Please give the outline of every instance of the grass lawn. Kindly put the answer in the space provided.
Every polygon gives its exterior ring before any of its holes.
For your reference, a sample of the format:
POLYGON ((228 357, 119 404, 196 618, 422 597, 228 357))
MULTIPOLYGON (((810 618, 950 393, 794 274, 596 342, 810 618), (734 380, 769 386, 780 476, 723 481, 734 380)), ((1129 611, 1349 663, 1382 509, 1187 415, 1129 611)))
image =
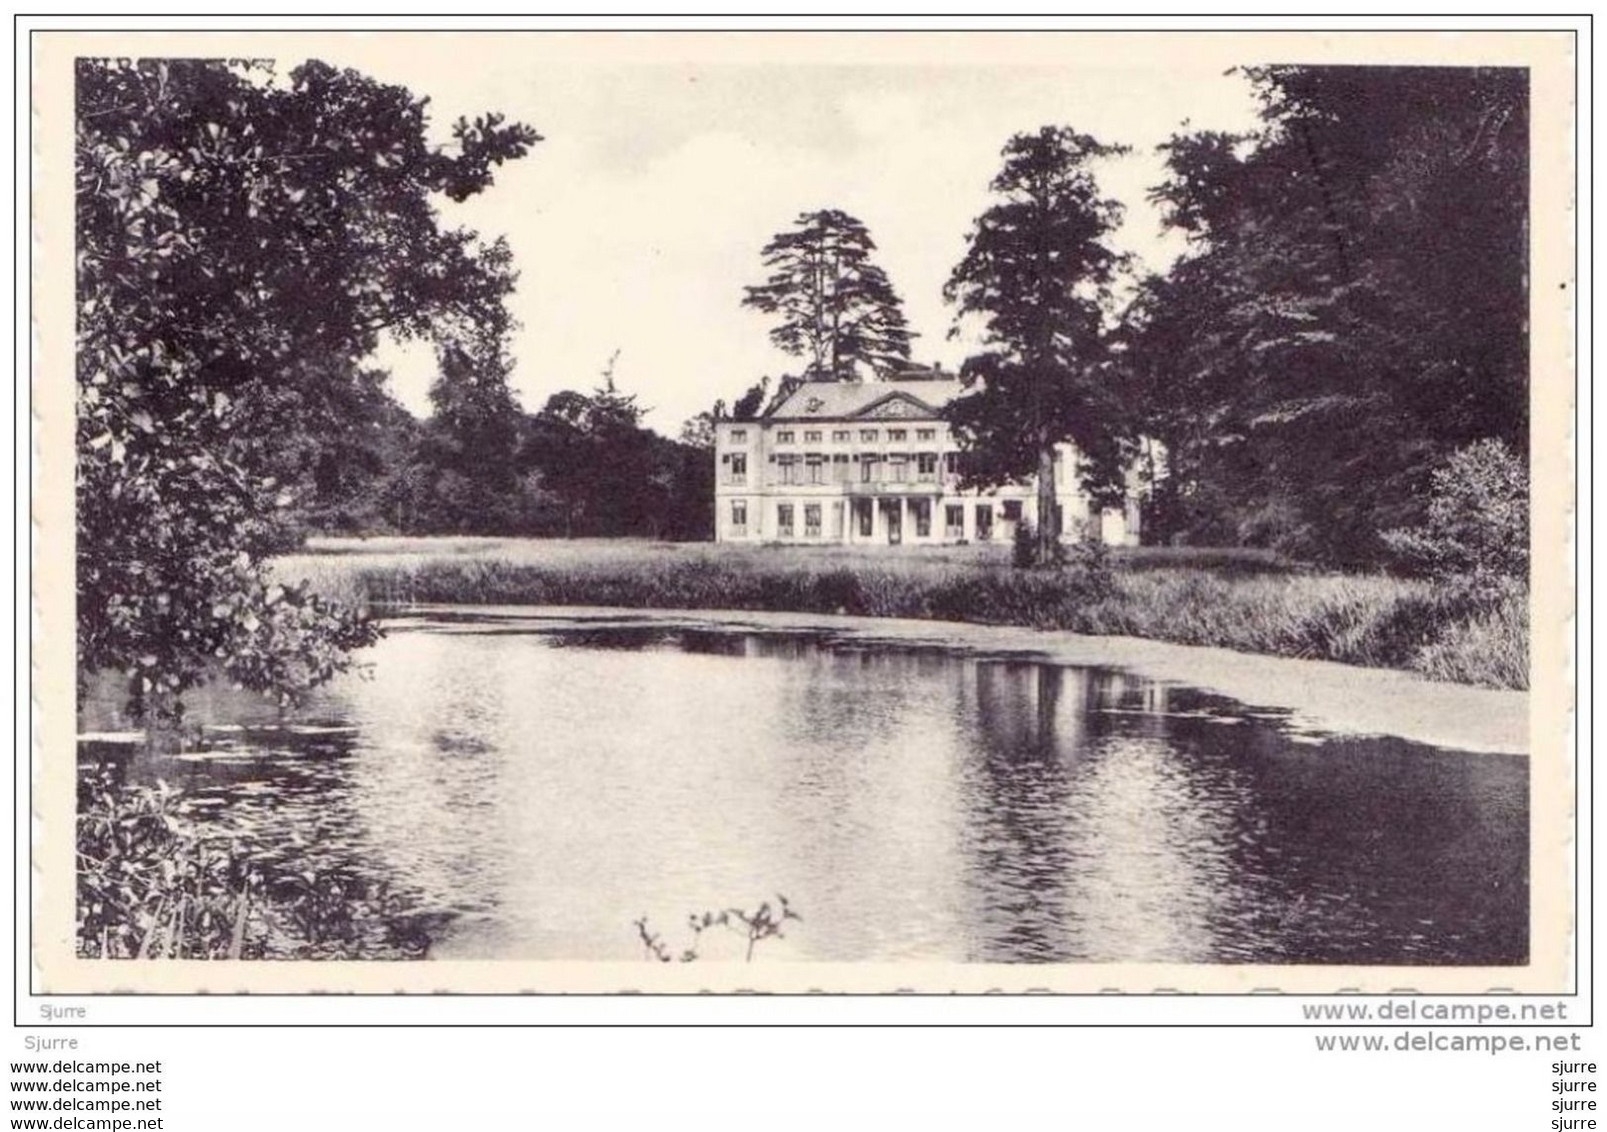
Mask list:
POLYGON ((1262 552, 1158 548, 1114 552, 1107 578, 1076 569, 1021 571, 1009 566, 1009 545, 921 547, 758 547, 617 540, 386 538, 309 540, 306 552, 277 559, 276 568, 285 581, 307 580, 328 596, 355 602, 401 605, 412 603, 601 605, 647 608, 767 610, 967 621, 1121 635, 1414 671, 1434 679, 1494 687, 1525 688, 1528 684, 1528 613, 1525 593, 1480 597, 1430 581, 1302 570, 1262 552))

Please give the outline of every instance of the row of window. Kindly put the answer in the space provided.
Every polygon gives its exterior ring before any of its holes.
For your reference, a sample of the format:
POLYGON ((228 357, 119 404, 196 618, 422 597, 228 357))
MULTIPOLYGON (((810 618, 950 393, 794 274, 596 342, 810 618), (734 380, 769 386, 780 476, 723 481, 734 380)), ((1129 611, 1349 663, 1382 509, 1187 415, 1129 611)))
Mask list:
MULTIPOLYGON (((908 440, 908 430, 901 428, 887 429, 886 439, 890 442, 902 442, 908 440)), ((796 442, 797 433, 793 430, 778 430, 775 435, 777 444, 791 444, 796 442)), ((914 433, 917 441, 931 441, 936 439, 937 432, 936 428, 916 428, 914 433)), ((863 442, 877 442, 880 434, 878 428, 859 429, 859 439, 863 442)), ((852 429, 832 430, 831 439, 837 443, 846 443, 852 439, 852 429)), ((821 443, 824 435, 822 430, 804 430, 803 443, 821 443)), ((746 430, 736 429, 729 432, 729 444, 745 444, 747 440, 746 430)))
MULTIPOLYGON (((818 504, 805 504, 803 508, 805 537, 820 537, 822 532, 822 506, 818 504)), ((778 504, 776 511, 778 537, 793 537, 795 532, 794 520, 795 508, 793 504, 778 504)), ((747 532, 748 508, 746 501, 736 500, 731 503, 731 533, 736 536, 745 536, 747 532)), ((833 537, 840 537, 843 519, 843 503, 833 504, 833 537)))
MULTIPOLYGON (((975 537, 980 541, 992 540, 994 527, 994 506, 990 503, 976 503, 975 507, 975 537)), ((910 504, 914 520, 916 537, 925 538, 931 534, 932 505, 930 500, 911 500, 910 504)), ((795 538, 796 505, 779 502, 776 506, 776 529, 778 538, 795 538)), ((945 537, 957 539, 964 536, 964 504, 946 504, 944 508, 945 537)), ((802 504, 804 538, 814 538, 822 535, 822 504, 802 504)), ((731 501, 730 523, 732 536, 743 537, 747 535, 748 503, 744 500, 731 501)), ((864 538, 872 538, 874 529, 874 504, 868 499, 856 504, 858 534, 864 538)), ((1002 519, 1015 523, 1023 517, 1021 501, 1002 501, 1002 519)), ((844 511, 844 503, 832 503, 833 537, 841 537, 844 511)))
MULTIPOLYGON (((787 453, 771 456, 777 470, 773 482, 785 485, 861 482, 866 483, 909 483, 912 464, 915 482, 937 482, 940 464, 940 453, 920 453, 860 454, 834 453, 787 453), (857 478, 851 469, 856 463, 859 469, 857 478)), ((748 461, 746 452, 726 453, 722 458, 725 469, 723 481, 728 486, 741 486, 747 483, 748 461)), ((942 472, 952 476, 960 473, 962 453, 950 452, 941 455, 942 472)))
MULTIPOLYGON (((901 428, 887 429, 886 439, 890 442, 902 442, 908 440, 908 430, 901 428)), ((859 429, 859 441, 864 442, 877 442, 879 438, 879 430, 874 428, 859 429)), ((775 441, 779 444, 790 444, 795 442, 796 434, 793 430, 777 430, 775 441)), ((930 441, 936 439, 936 428, 917 428, 915 432, 917 441, 930 441)), ((820 443, 823 438, 823 432, 818 430, 804 430, 803 434, 803 443, 820 443)), ((833 430, 831 437, 833 442, 842 443, 851 441, 851 430, 833 430)))
MULTIPOLYGON (((916 482, 937 482, 939 458, 937 453, 919 453, 912 462, 908 454, 899 453, 883 456, 869 454, 857 455, 851 460, 848 454, 822 454, 782 454, 775 458, 777 470, 776 482, 783 485, 800 484, 848 483, 855 479, 851 464, 858 464, 858 481, 864 483, 910 483, 910 471, 913 463, 916 482)), ((953 473, 955 466, 951 459, 948 470, 953 473)))

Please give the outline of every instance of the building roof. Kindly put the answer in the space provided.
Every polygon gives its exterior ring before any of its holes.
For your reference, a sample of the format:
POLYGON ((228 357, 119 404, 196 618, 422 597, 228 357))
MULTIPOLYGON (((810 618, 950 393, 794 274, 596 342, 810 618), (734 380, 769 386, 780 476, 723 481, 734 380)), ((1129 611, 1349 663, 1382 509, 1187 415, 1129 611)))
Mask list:
POLYGON ((962 393, 962 387, 956 377, 857 382, 809 381, 801 383, 765 414, 766 419, 787 421, 873 419, 885 416, 896 419, 936 419, 945 405, 962 393))

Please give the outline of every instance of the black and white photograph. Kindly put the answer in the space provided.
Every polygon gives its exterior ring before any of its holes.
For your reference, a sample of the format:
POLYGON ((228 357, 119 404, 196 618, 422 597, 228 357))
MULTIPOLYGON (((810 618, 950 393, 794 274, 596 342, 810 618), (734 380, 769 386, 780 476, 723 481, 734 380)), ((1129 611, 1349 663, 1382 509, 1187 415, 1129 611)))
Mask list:
POLYGON ((53 990, 814 990, 1564 989, 1574 920, 1565 639, 1572 261, 1564 147, 1541 143, 1540 39, 1467 43, 1400 34, 1386 51, 1311 36, 529 33, 179 37, 67 37, 57 55, 71 92, 38 120, 61 159, 60 236, 40 276, 72 290, 62 356, 35 377, 60 506, 42 508, 41 611, 58 610, 58 736, 35 957, 53 990))

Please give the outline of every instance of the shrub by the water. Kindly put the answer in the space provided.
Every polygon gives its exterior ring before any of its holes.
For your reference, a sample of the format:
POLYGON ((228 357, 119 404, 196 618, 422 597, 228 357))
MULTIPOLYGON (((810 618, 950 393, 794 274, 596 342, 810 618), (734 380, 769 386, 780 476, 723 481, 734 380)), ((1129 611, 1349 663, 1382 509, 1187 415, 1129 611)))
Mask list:
POLYGON ((245 952, 250 905, 261 880, 229 852, 227 845, 191 837, 176 793, 165 788, 121 789, 98 777, 80 784, 77 826, 77 930, 79 955, 94 958, 241 958, 245 952))
POLYGON ((76 949, 82 958, 175 959, 399 959, 424 957, 429 943, 410 918, 394 914, 382 886, 350 869, 292 868, 255 857, 224 831, 210 832, 192 816, 191 799, 162 783, 155 787, 116 785, 105 771, 95 771, 80 779, 77 823, 76 949))
POLYGON ((1464 578, 1489 593, 1499 592, 1510 579, 1527 579, 1529 570, 1529 484, 1527 468, 1507 446, 1496 438, 1478 441, 1453 453, 1432 474, 1428 507, 1424 521, 1417 526, 1385 532, 1383 539, 1403 568, 1436 578, 1464 578))

